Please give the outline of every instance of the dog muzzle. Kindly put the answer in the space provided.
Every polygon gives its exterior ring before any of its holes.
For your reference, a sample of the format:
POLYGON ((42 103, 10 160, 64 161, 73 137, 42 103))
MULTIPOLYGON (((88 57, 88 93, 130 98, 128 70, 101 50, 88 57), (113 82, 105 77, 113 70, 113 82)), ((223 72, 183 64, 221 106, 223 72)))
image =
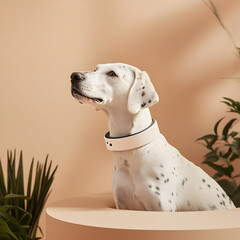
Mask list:
POLYGON ((110 132, 107 132, 104 137, 107 150, 112 151, 123 151, 135 149, 146 145, 156 140, 161 137, 161 135, 158 126, 157 121, 153 119, 152 123, 149 127, 144 130, 134 134, 121 137, 110 137, 110 132))

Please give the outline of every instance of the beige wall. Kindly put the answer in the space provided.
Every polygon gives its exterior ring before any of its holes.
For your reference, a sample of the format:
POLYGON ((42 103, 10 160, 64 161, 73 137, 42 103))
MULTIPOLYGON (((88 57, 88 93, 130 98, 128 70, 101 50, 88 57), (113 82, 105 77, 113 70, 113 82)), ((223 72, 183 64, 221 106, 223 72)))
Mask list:
MULTIPOLYGON (((103 136, 108 129, 104 114, 96 111, 88 105, 80 105, 70 95, 70 72, 81 70, 93 70, 96 64, 111 62, 126 62, 148 72, 160 96, 160 102, 152 108, 152 115, 158 120, 160 129, 167 139, 188 158, 197 164, 201 163, 205 151, 203 147, 195 143, 195 139, 210 131, 217 120, 224 115, 225 107, 220 103, 222 96, 239 97, 240 84, 235 80, 218 79, 227 76, 240 76, 239 59, 230 41, 211 12, 201 0, 142 1, 114 0, 23 0, 19 1, 9 0, 0 0, 0 158, 6 161, 6 149, 24 150, 26 172, 33 155, 42 162, 48 152, 55 163, 59 165, 51 196, 48 203, 62 199, 88 193, 110 191, 113 162, 111 153, 105 150, 103 136)), ((236 0, 215 0, 216 5, 224 22, 236 40, 240 41, 240 2, 236 0)), ((209 168, 203 167, 209 172, 209 168)))

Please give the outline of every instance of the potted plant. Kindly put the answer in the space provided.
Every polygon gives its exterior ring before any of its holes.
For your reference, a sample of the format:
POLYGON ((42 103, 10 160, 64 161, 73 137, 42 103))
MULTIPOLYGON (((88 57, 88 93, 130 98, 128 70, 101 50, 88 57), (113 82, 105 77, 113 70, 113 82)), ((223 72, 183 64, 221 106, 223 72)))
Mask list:
MULTIPOLYGON (((240 207, 240 185, 238 180, 240 177, 240 172, 234 168, 235 163, 240 160, 240 131, 233 130, 235 124, 239 121, 240 109, 240 102, 227 97, 224 97, 222 102, 228 106, 230 112, 236 114, 236 118, 231 119, 226 123, 221 132, 219 132, 219 126, 222 122, 224 118, 222 118, 215 124, 213 133, 209 134, 197 139, 199 141, 204 141, 203 145, 208 149, 208 153, 204 157, 205 159, 203 163, 207 165, 216 171, 215 175, 213 176, 226 192, 232 200, 237 207, 240 207)), ((239 56, 240 56, 240 48, 236 44, 233 39, 230 33, 223 23, 215 6, 213 2, 209 0, 209 4, 205 3, 215 15, 221 25, 228 35, 234 46, 239 56)))
POLYGON ((34 168, 34 159, 32 159, 28 175, 28 181, 26 185, 24 184, 23 161, 22 151, 20 152, 19 159, 18 168, 16 168, 16 151, 7 151, 7 180, 5 184, 5 177, 3 173, 2 165, 0 159, 0 239, 41 239, 36 237, 38 228, 42 234, 43 234, 39 224, 39 220, 44 206, 51 192, 50 188, 54 179, 54 176, 57 169, 57 166, 51 171, 52 161, 48 162, 48 155, 46 158, 44 164, 38 162, 34 168))

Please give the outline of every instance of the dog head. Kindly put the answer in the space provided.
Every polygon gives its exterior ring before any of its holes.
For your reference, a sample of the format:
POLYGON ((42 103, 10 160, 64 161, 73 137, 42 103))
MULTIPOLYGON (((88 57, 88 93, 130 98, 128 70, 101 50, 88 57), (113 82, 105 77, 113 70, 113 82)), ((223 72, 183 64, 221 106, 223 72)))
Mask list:
POLYGON ((118 63, 111 64, 99 64, 94 72, 74 72, 71 76, 71 84, 72 82, 71 91, 73 96, 81 103, 91 103, 98 109, 108 110, 112 108, 122 109, 123 108, 127 109, 129 113, 134 114, 138 113, 141 109, 149 107, 158 101, 158 96, 148 75, 145 71, 141 71, 137 68, 126 64, 118 63))

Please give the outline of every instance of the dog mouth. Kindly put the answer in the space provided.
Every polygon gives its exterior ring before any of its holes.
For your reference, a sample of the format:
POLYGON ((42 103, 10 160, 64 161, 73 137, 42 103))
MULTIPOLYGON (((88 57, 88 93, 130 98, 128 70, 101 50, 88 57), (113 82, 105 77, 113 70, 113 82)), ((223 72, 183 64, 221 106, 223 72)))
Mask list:
POLYGON ((73 96, 78 95, 85 98, 89 100, 91 100, 98 103, 103 103, 103 99, 99 98, 96 98, 87 96, 80 91, 75 89, 76 88, 72 88, 72 94, 73 96))

